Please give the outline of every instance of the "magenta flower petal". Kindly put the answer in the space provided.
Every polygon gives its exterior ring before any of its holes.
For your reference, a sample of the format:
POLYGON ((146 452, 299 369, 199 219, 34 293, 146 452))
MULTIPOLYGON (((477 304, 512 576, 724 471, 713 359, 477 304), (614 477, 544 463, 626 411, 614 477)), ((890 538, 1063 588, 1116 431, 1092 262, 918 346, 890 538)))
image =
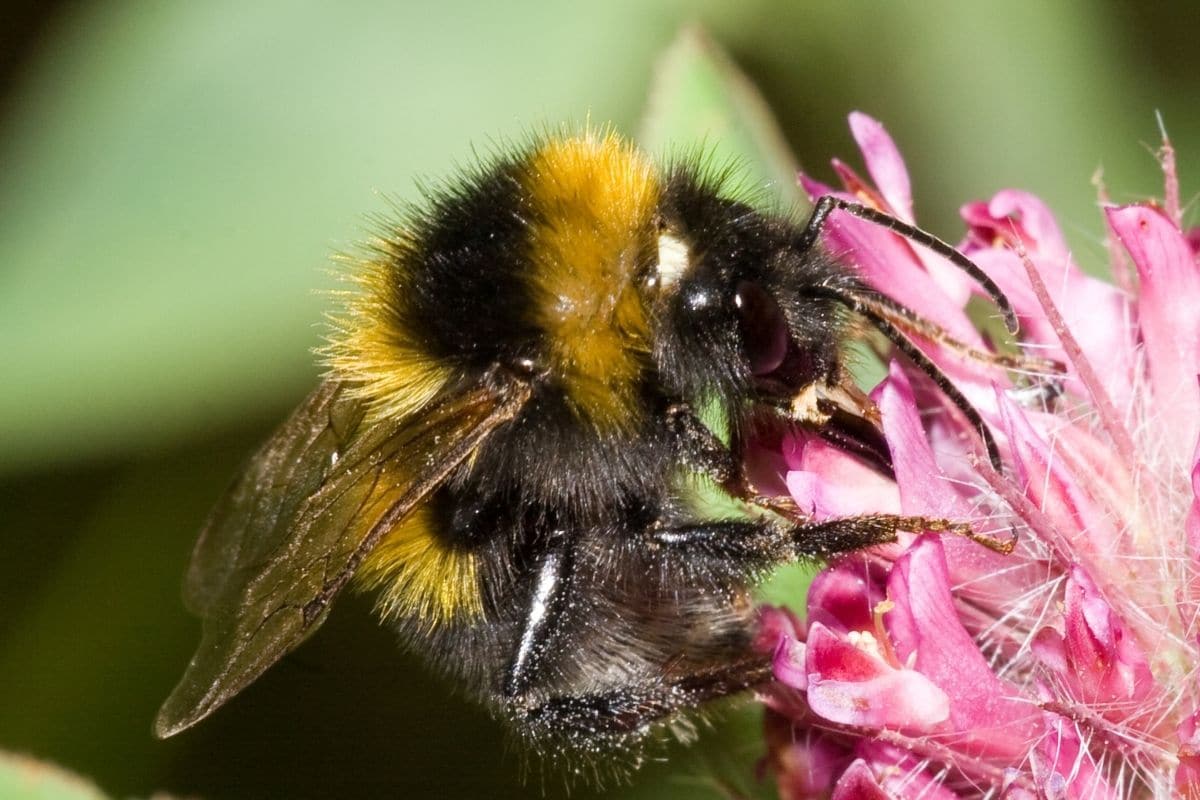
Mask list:
MULTIPOLYGON (((966 417, 906 361, 890 364, 888 376, 873 393, 893 461, 895 486, 843 487, 860 479, 834 453, 797 448, 769 459, 796 499, 817 513, 847 515, 891 512, 970 525, 975 536, 900 533, 897 544, 842 556, 815 579, 808 594, 809 627, 778 633, 777 669, 786 679, 762 692, 772 711, 791 723, 791 741, 818 736, 836 771, 809 783, 812 797, 967 798, 1200 798, 1200 292, 1199 235, 1182 235, 1173 219, 1149 205, 1106 210, 1114 244, 1107 249, 1121 289, 1090 277, 1078 266, 1045 203, 1026 193, 1006 189, 986 202, 963 206, 968 231, 963 250, 1002 287, 1022 321, 1021 343, 1031 353, 1062 361, 1066 372, 1059 397, 1014 387, 1012 376, 934 341, 916 342, 994 430, 1003 465, 992 470, 966 417), (1004 556, 979 546, 978 535, 1016 538, 1016 551, 1004 556), (1141 280, 1127 276, 1131 260, 1141 280)), ((846 215, 834 215, 824 243, 873 287, 978 348, 984 344, 962 313, 960 298, 929 254, 846 215)), ((910 219, 912 190, 896 145, 877 122, 858 114, 851 122, 875 187, 839 161, 834 167, 853 199, 910 219)), ((1178 209, 1178 185, 1166 166, 1168 206, 1178 209)), ((809 192, 829 190, 805 179, 809 192)))
POLYGON ((1036 737, 1037 721, 1029 704, 1019 699, 1020 692, 997 677, 960 621, 951 593, 942 545, 935 535, 918 538, 896 563, 888 582, 888 595, 896 607, 885 617, 898 658, 927 676, 950 697, 950 725, 962 738, 964 749, 994 756, 1015 757, 1024 752, 1029 740, 1036 737))
MULTIPOLYGON (((914 221, 911 185, 905 164, 898 148, 881 123, 862 112, 852 112, 848 118, 851 130, 861 152, 864 163, 883 202, 881 210, 909 223, 914 221)), ((957 307, 964 307, 972 292, 972 282, 960 270, 941 257, 933 254, 922 248, 907 245, 916 259, 930 275, 938 286, 957 307)), ((835 160, 835 169, 841 166, 835 160)))
MULTIPOLYGON (((1059 312, 1085 355, 1101 377, 1103 386, 1118 408, 1127 409, 1133 386, 1132 377, 1136 370, 1138 356, 1133 323, 1134 314, 1128 299, 1114 286, 1086 275, 1071 262, 1034 254, 1030 257, 1059 312)), ((1037 355, 1056 360, 1068 367, 1068 388, 1073 394, 1084 395, 1083 387, 1074 373, 1052 325, 1029 283, 1019 254, 1004 246, 968 251, 969 255, 1000 287, 1012 304, 1021 323, 1023 340, 1038 348, 1037 355)))
POLYGON ((807 658, 807 647, 805 643, 789 636, 782 636, 779 641, 772 662, 773 673, 776 679, 785 685, 804 692, 808 687, 807 658))
POLYGON ((1185 717, 1177 729, 1179 744, 1178 755, 1179 761, 1174 780, 1174 787, 1179 796, 1189 798, 1200 798, 1200 712, 1195 712, 1185 717))
POLYGON ((871 223, 836 212, 825 239, 831 252, 853 252, 856 264, 862 277, 871 285, 880 290, 889 287, 887 293, 915 311, 940 325, 955 336, 977 346, 982 344, 979 334, 963 312, 961 304, 954 302, 915 258, 910 246, 889 231, 871 223))
MULTIPOLYGON (((983 346, 978 332, 962 310, 970 293, 970 285, 960 271, 930 255, 928 263, 908 241, 882 227, 840 212, 835 211, 825 229, 824 244, 834 254, 851 253, 860 275, 866 282, 940 325, 955 336, 972 344, 983 346)), ((862 198, 840 191, 801 175, 799 181, 812 200, 829 193, 853 202, 861 202, 862 198)))
POLYGON ((1055 523, 1055 531, 1079 532, 1080 535, 1048 543, 1064 552, 1077 554, 1081 557, 1092 558, 1102 555, 1120 538, 1107 507, 1093 496, 1070 468, 1072 454, 1066 440, 1060 437, 1051 445, 1031 424, 1032 414, 1028 414, 1002 395, 1000 402, 1006 430, 1020 482, 1028 499, 1055 523))
POLYGON ((839 634, 855 631, 875 631, 875 607, 884 600, 883 576, 882 570, 865 561, 849 560, 841 564, 823 571, 813 579, 808 592, 808 607, 810 624, 819 623, 839 634))
POLYGON ((1187 551, 1192 561, 1193 569, 1190 576, 1189 595, 1193 602, 1200 601, 1200 445, 1198 445, 1193 461, 1194 465, 1190 475, 1192 494, 1192 501, 1185 522, 1185 534, 1187 551))
POLYGON ((1115 800, 1120 796, 1104 778, 1088 750, 1083 747, 1077 729, 1067 721, 1056 715, 1047 715, 1049 732, 1031 756, 1034 777, 1038 782, 1043 796, 1049 798, 1062 798, 1066 800, 1115 800))
POLYGON ((1022 246, 1033 257, 1043 257, 1066 263, 1070 261, 1070 254, 1058 225, 1048 207, 1036 196, 1027 192, 1009 189, 997 192, 987 204, 975 203, 964 206, 961 213, 968 226, 968 236, 988 244, 997 239, 1022 246))
POLYGON ((901 219, 910 223, 914 221, 911 187, 907 169, 899 150, 880 122, 861 112, 852 112, 849 116, 849 123, 852 134, 859 147, 868 172, 888 205, 890 213, 901 219))
POLYGON ((831 186, 801 173, 797 177, 798 182, 801 187, 809 198, 813 200, 826 195, 836 195, 841 194, 831 186))
POLYGON ((762 653, 774 653, 781 639, 787 637, 803 641, 805 626, 789 608, 764 605, 759 607, 758 629, 754 649, 762 653))
MULTIPOLYGON (((1032 791, 1017 783, 1013 782, 1005 786, 1002 790, 999 796, 1001 800, 1039 800, 1039 796, 1032 791)), ((1009 772, 1015 773, 1016 769, 1009 772)))
POLYGON ((855 748, 854 755, 866 765, 877 784, 883 788, 889 798, 900 798, 915 800, 958 800, 960 795, 946 786, 941 778, 928 770, 926 760, 915 756, 901 748, 876 741, 862 741, 855 748))
POLYGON ((790 438, 790 448, 785 444, 785 457, 790 468, 785 479, 789 492, 799 507, 806 510, 816 519, 853 515, 865 507, 899 510, 899 503, 896 485, 860 459, 830 444, 819 437, 798 435, 790 438))
POLYGON ((1176 227, 1159 211, 1141 205, 1105 209, 1109 224, 1133 260, 1141 281, 1138 314, 1156 410, 1173 433, 1174 454, 1181 461, 1190 455, 1200 429, 1200 388, 1196 381, 1200 368, 1200 324, 1197 319, 1200 306, 1200 274, 1187 241, 1176 227))
POLYGON ((888 793, 876 780, 874 775, 864 760, 858 759, 853 762, 846 768, 833 792, 831 800, 893 800, 893 796, 888 793))
POLYGON ((1118 616, 1084 570, 1077 566, 1071 569, 1065 592, 1065 654, 1072 679, 1076 681, 1081 700, 1104 709, 1101 713, 1108 718, 1123 721, 1145 710, 1147 701, 1153 701, 1158 690, 1145 655, 1132 636, 1123 620, 1118 616))
MULTIPOLYGON (((908 377, 897 362, 889 364, 889 377, 871 394, 882 414, 884 434, 893 457, 893 465, 900 494, 901 511, 905 514, 926 516, 937 519, 964 519, 972 515, 972 507, 957 490, 961 482, 942 468, 924 431, 919 409, 908 377)), ((954 582, 1003 593, 1002 585, 1020 579, 1024 573, 1015 571, 1012 562, 965 539, 954 537, 942 542, 954 582)), ((986 597, 978 596, 978 602, 986 602, 986 597)))
POLYGON ((828 796, 833 787, 835 778, 845 770, 852 758, 844 745, 823 733, 811 730, 798 731, 789 719, 779 714, 768 711, 766 718, 766 731, 772 747, 766 763, 775 774, 780 800, 812 800, 812 798, 828 796))
POLYGON ((881 412, 884 434, 893 458, 893 467, 899 492, 901 509, 905 514, 947 518, 962 518, 970 514, 970 508, 956 492, 938 464, 925 432, 911 384, 897 361, 889 363, 888 379, 881 384, 872 395, 881 412))
POLYGON ((946 720, 949 712, 949 701, 944 692, 924 675, 914 670, 894 667, 878 654, 834 633, 818 623, 811 626, 808 633, 807 665, 808 681, 807 700, 813 712, 832 722, 869 728, 881 728, 919 732, 935 730, 946 720))
MULTIPOLYGON (((1030 285, 1016 248, 1022 248, 1037 270, 1056 307, 1087 358, 1100 375, 1106 390, 1119 409, 1127 408, 1137 356, 1133 325, 1134 314, 1126 297, 1112 284, 1088 276, 1073 262, 1057 225, 1042 200, 1024 192, 1005 190, 997 193, 988 203, 968 203, 960 212, 969 229, 964 250, 1003 290, 1021 319, 1023 339, 1039 347, 1039 354, 1070 365, 1050 321, 1030 285)), ((1068 389, 1082 395, 1082 386, 1072 373, 1068 389)))

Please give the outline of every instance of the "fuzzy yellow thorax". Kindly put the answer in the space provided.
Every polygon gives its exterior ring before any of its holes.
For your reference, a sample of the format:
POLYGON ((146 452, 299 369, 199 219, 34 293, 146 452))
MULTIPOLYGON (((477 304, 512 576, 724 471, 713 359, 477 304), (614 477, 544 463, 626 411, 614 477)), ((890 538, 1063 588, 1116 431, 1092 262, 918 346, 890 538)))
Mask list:
POLYGON ((578 415, 601 429, 629 426, 637 405, 634 393, 650 345, 646 310, 634 284, 639 260, 653 243, 653 222, 660 189, 656 171, 646 157, 614 134, 587 133, 574 137, 548 140, 533 153, 524 183, 533 209, 529 242, 535 322, 545 333, 553 373, 560 375, 566 395, 578 415))

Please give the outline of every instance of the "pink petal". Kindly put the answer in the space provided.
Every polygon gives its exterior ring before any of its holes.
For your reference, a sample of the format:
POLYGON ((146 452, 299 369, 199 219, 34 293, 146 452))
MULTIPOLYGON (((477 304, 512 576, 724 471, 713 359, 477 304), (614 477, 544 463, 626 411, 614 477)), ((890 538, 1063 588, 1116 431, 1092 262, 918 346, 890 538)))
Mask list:
POLYGON ((773 658, 772 665, 774 677, 780 682, 792 688, 803 691, 808 689, 807 659, 807 648, 805 643, 788 636, 783 636, 778 643, 773 658))
MULTIPOLYGON (((871 394, 881 412, 885 437, 893 457, 893 467, 899 488, 901 511, 905 514, 955 520, 968 519, 974 516, 974 510, 959 493, 958 483, 941 468, 922 427, 922 420, 911 385, 904 371, 895 361, 889 365, 889 377, 871 394)), ((995 597, 1003 597, 1028 574, 1014 570, 1013 561, 964 538, 953 537, 943 543, 955 582, 970 585, 972 597, 983 608, 995 606, 995 597)))
POLYGON ((893 458, 893 466, 900 497, 900 507, 904 514, 956 519, 969 518, 972 509, 958 494, 939 466, 927 439, 911 384, 897 361, 891 361, 888 377, 871 396, 880 409, 884 434, 893 458))
POLYGON ((1179 744, 1177 755, 1179 763, 1176 769, 1174 784, 1178 796, 1192 800, 1200 797, 1200 729, 1200 712, 1194 712, 1185 718, 1178 728, 1177 733, 1179 744))
MULTIPOLYGON (((894 141, 880 122, 860 112, 852 112, 849 118, 850 128, 862 154, 864 162, 883 202, 882 210, 905 222, 915 225, 910 180, 902 157, 894 141)), ((941 256, 936 255, 922 247, 908 243, 915 255, 940 288, 959 307, 965 306, 973 290, 973 283, 965 273, 941 256)))
POLYGON ((845 749, 821 737, 817 737, 809 733, 805 738, 791 744, 776 754, 776 784, 781 800, 806 800, 827 794, 834 783, 834 779, 846 761, 845 749))
MULTIPOLYGON (((1084 354, 1101 377, 1103 386, 1119 409, 1127 408, 1133 392, 1137 354, 1133 321, 1134 313, 1127 298, 1111 284, 1086 275, 1071 262, 1053 260, 1034 255, 1032 260, 1055 305, 1084 354)), ((1015 251, 993 247, 969 252, 970 256, 1000 287, 1012 304, 1020 320, 1022 342, 1039 346, 1035 354, 1071 366, 1049 321, 1029 282, 1019 256, 1015 251)), ((1084 396, 1083 387, 1071 371, 1067 387, 1068 392, 1084 396)))
MULTIPOLYGON (((1050 626, 1046 626, 1037 631, 1032 640, 1031 645, 1034 656, 1044 669, 1064 685, 1070 694, 1077 697, 1077 682, 1072 672, 1066 650, 1066 643, 1062 633, 1050 626)), ((1047 696, 1052 698, 1055 694, 1047 689, 1047 696)))
POLYGON ((909 223, 914 222, 910 179, 900 151, 881 123, 865 114, 856 111, 849 114, 849 123, 852 134, 862 154, 867 170, 879 191, 886 201, 889 213, 909 223))
POLYGON ((853 754, 866 763, 875 779, 890 797, 918 800, 958 800, 959 795, 944 785, 944 776, 932 774, 937 768, 924 759, 898 747, 871 740, 860 740, 853 754))
POLYGON ((842 634, 852 631, 875 631, 874 608, 885 599, 883 584, 886 577, 882 568, 870 561, 859 559, 849 559, 819 573, 810 584, 807 599, 808 616, 810 624, 820 623, 837 633, 842 634))
POLYGON ((1067 800, 1117 800, 1120 796, 1105 780, 1092 757, 1082 745, 1076 728, 1063 718, 1056 715, 1047 714, 1047 733, 1030 755, 1034 775, 1045 797, 1067 800))
POLYGON ((892 796, 880 786, 866 762, 860 759, 853 762, 842 774, 833 792, 831 800, 892 800, 892 796))
POLYGON ((896 485, 860 459, 816 436, 798 434, 785 441, 783 449, 785 460, 792 469, 786 474, 786 483, 790 494, 799 506, 818 520, 860 514, 866 509, 885 513, 897 509, 899 504, 896 485))
POLYGON ((1183 232, 1184 237, 1193 255, 1200 255, 1200 227, 1192 227, 1183 232))
POLYGON ((1000 795, 1000 800, 1038 800, 1037 795, 1016 783, 1009 783, 1003 790, 1000 795))
POLYGON ((758 625, 753 648, 760 653, 774 653, 781 640, 785 637, 803 641, 805 626, 789 608, 761 604, 758 608, 758 625))
POLYGON ((892 214, 887 201, 870 183, 859 176, 852 167, 835 157, 831 162, 834 171, 842 182, 844 193, 855 201, 878 209, 885 213, 892 214))
MULTIPOLYGON (((941 283, 928 269, 909 242, 879 225, 836 211, 825 228, 824 245, 831 254, 853 268, 864 281, 929 320, 938 324, 958 339, 982 347, 982 341, 977 330, 962 310, 967 296, 959 291, 961 278, 956 274, 953 282, 941 283)), ((857 198, 801 176, 801 185, 812 198, 832 194, 857 203, 857 198)))
MULTIPOLYGON (((969 229, 965 253, 996 281, 1019 314, 1023 341, 1046 346, 1038 354, 1067 363, 1057 337, 1028 281, 1016 248, 1023 247, 1080 347, 1103 379, 1104 386, 1119 408, 1125 408, 1132 391, 1136 355, 1131 307, 1125 296, 1110 283, 1088 276, 1074 264, 1055 220, 1043 202, 1034 195, 1014 190, 1002 190, 987 203, 968 203, 960 212, 969 229)), ((1075 394, 1082 394, 1082 386, 1074 379, 1067 388, 1075 394)))
POLYGON ((1083 568, 1074 567, 1070 573, 1065 592, 1064 604, 1065 632, 1065 654, 1071 671, 1083 693, 1080 699, 1099 708, 1103 716, 1118 721, 1127 721, 1145 710, 1147 702, 1158 701, 1158 689, 1147 659, 1122 620, 1112 608, 1083 568))
POLYGON ((1185 522, 1185 537, 1192 568, 1189 572, 1189 596, 1193 603, 1200 601, 1200 443, 1198 441, 1193 458, 1193 466, 1190 474, 1193 497, 1185 522))
POLYGON ((810 200, 815 200, 826 195, 836 195, 840 193, 829 185, 812 178, 803 173, 799 173, 796 179, 810 200))
MULTIPOLYGON (((1064 262, 1069 261, 1069 250, 1052 213, 1041 199, 1030 193, 1018 190, 1008 189, 996 193, 986 206, 993 236, 1023 245, 1030 254, 1064 262)), ((980 221, 983 228, 988 223, 980 221)))
POLYGON ((1061 541, 1047 543, 1066 553, 1078 552, 1089 558, 1106 554, 1122 542, 1109 510, 1094 498, 1068 466, 1071 461, 1084 462, 1078 454, 1072 455, 1066 439, 1058 438, 1050 445, 1031 423, 1032 419, 1045 420, 1045 425, 1062 424, 1043 415, 1028 414, 1005 396, 999 395, 999 403, 1020 484, 1029 500, 1054 522, 1054 531, 1063 537, 1061 541))
POLYGON ((1021 758, 1036 738, 1038 720, 1031 714, 1031 705, 1021 699, 1015 688, 997 677, 958 618, 951 593, 942 545, 936 536, 920 536, 895 565, 888 582, 888 595, 896 606, 885 618, 899 660, 914 667, 940 687, 950 697, 950 726, 962 737, 956 749, 1002 759, 1021 758))
POLYGON ((1156 413, 1161 419, 1162 429, 1170 432, 1169 445, 1174 445, 1174 454, 1181 463, 1190 455, 1200 429, 1200 387, 1196 384, 1200 369, 1200 321, 1196 318, 1200 304, 1200 277, 1189 246, 1181 233, 1161 212, 1144 205, 1106 209, 1109 225, 1133 259, 1140 278, 1138 317, 1147 360, 1156 413))
POLYGON ((840 637, 819 623, 814 623, 808 631, 808 701, 813 712, 832 722, 869 728, 925 732, 935 730, 946 720, 949 709, 946 694, 918 671, 893 667, 882 658, 840 637))

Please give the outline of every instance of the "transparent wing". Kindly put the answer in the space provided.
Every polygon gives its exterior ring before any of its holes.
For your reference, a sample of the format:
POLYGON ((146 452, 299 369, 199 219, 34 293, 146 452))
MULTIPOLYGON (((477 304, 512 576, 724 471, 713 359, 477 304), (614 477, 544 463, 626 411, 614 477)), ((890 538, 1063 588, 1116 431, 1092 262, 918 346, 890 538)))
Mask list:
POLYGON ((332 601, 376 543, 469 456, 499 424, 514 417, 530 395, 527 386, 515 383, 481 386, 450 397, 418 415, 392 423, 365 425, 361 406, 337 382, 326 382, 311 394, 254 457, 215 508, 198 541, 185 582, 185 604, 203 619, 202 640, 184 675, 159 712, 154 731, 161 737, 173 735, 206 717, 298 645, 324 621, 332 601))

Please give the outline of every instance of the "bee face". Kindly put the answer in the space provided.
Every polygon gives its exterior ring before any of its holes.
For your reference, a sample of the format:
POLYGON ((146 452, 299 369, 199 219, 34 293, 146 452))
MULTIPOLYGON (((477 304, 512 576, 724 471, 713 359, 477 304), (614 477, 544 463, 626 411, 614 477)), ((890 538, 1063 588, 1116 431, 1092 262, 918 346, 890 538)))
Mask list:
MULTIPOLYGON (((213 712, 312 633, 346 585, 376 592, 383 615, 412 647, 536 744, 553 741, 590 751, 640 738, 658 721, 770 678, 770 656, 753 651, 752 587, 766 569, 789 560, 824 556, 894 540, 897 530, 950 525, 944 521, 878 516, 814 522, 777 504, 756 511, 759 494, 744 476, 740 436, 726 444, 703 425, 694 409, 712 404, 734 423, 768 408, 786 424, 805 425, 838 443, 861 444, 874 407, 847 388, 840 355, 851 310, 895 328, 887 310, 815 244, 831 206, 824 199, 805 229, 732 200, 694 164, 662 170, 615 135, 546 138, 436 191, 404 220, 384 228, 351 278, 360 286, 336 319, 325 357, 331 374, 268 441, 214 511, 197 544, 185 587, 187 604, 205 620, 202 644, 155 724, 159 735, 173 735, 213 712), (744 516, 712 518, 690 496, 696 477, 707 478, 746 506, 744 516), (797 396, 817 397, 813 410, 796 413, 797 396)), ((850 213, 876 213, 843 202, 850 213)), ((886 449, 874 462, 888 470, 886 449)))
POLYGON ((854 281, 844 268, 816 251, 799 249, 797 229, 790 220, 769 217, 744 204, 722 196, 720 189, 691 168, 682 168, 669 181, 661 204, 657 268, 652 279, 662 320, 658 333, 657 363, 666 384, 685 397, 716 393, 730 405, 749 398, 767 399, 788 394, 812 383, 839 378, 845 315, 830 299, 806 293, 806 288, 821 285, 853 287, 854 281))

